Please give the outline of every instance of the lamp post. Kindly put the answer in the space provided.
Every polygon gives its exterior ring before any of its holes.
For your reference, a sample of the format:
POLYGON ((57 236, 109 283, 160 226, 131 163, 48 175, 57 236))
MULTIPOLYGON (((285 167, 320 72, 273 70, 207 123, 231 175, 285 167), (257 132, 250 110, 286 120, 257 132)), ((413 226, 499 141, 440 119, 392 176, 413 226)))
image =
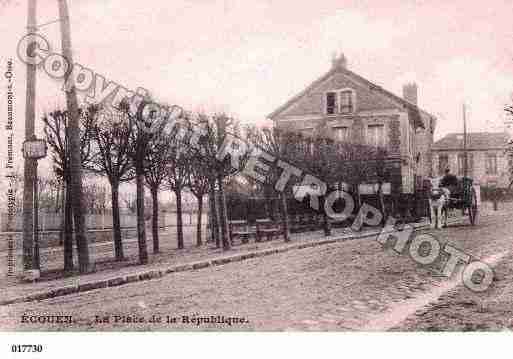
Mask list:
POLYGON ((35 177, 33 180, 33 224, 33 258, 31 258, 31 267, 25 269, 40 271, 40 266, 39 241, 38 230, 39 232, 38 217, 38 198, 39 200, 38 191, 37 164, 38 160, 47 156, 47 145, 44 139, 37 139, 35 135, 33 135, 23 142, 22 150, 25 160, 33 160, 35 170, 35 177))

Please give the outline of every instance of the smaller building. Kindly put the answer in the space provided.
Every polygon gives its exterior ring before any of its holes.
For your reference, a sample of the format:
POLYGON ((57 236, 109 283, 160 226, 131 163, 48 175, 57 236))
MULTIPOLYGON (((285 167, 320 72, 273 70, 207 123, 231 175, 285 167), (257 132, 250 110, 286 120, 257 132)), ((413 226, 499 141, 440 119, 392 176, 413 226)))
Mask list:
MULTIPOLYGON (((509 138, 508 134, 504 133, 478 132, 467 134, 468 172, 468 176, 471 177, 482 186, 495 186, 503 188, 507 187, 510 182, 508 171, 508 159, 505 151, 509 138)), ((433 175, 438 176, 443 175, 445 169, 450 168, 451 172, 460 176, 464 174, 464 135, 461 133, 450 133, 432 145, 433 175)))

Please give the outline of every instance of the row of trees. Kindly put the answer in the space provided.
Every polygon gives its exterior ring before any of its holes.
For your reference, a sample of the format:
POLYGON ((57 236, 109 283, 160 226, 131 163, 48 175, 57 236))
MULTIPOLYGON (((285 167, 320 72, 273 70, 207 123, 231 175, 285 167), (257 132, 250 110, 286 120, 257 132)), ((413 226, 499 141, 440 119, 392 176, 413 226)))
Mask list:
MULTIPOLYGON (((106 178, 110 186, 113 226, 113 237, 116 260, 124 260, 124 254, 120 223, 120 184, 136 181, 136 209, 138 220, 139 261, 143 264, 148 261, 145 225, 145 187, 151 194, 153 252, 159 253, 159 193, 163 190, 172 191, 176 199, 177 227, 177 248, 184 248, 182 212, 182 192, 187 191, 196 198, 198 211, 196 245, 203 245, 202 221, 205 199, 208 198, 211 229, 211 236, 216 245, 226 250, 231 249, 228 230, 225 185, 240 175, 251 154, 249 149, 242 151, 236 159, 239 163, 234 164, 230 154, 218 161, 227 134, 240 137, 276 160, 269 163, 270 168, 259 180, 245 175, 245 180, 256 194, 267 198, 280 197, 280 209, 286 241, 290 241, 287 204, 287 199, 301 179, 297 177, 288 182, 276 185, 282 173, 284 165, 292 166, 334 188, 341 182, 357 184, 374 177, 383 178, 385 151, 369 146, 339 143, 332 140, 325 125, 319 126, 310 137, 273 128, 241 127, 238 121, 223 114, 209 116, 205 114, 185 114, 177 121, 156 117, 153 112, 148 116, 132 111, 127 103, 122 102, 117 109, 108 109, 95 105, 80 109, 81 136, 81 156, 83 168, 94 175, 106 178)), ((65 271, 71 271, 73 266, 72 210, 69 199, 69 136, 67 132, 69 115, 66 111, 55 111, 43 117, 46 138, 51 150, 55 174, 65 185, 64 237, 65 271)), ((331 233, 328 216, 324 214, 326 236, 331 233)))
MULTIPOLYGON (((37 182, 38 194, 38 205, 39 211, 49 213, 59 213, 63 212, 64 202, 64 195, 65 189, 61 179, 53 174, 49 175, 38 175, 37 182)), ((92 182, 84 182, 83 187, 84 213, 97 214, 105 213, 109 209, 108 190, 103 184, 92 182)), ((12 175, 11 179, 12 187, 17 202, 16 209, 21 212, 22 206, 22 197, 17 195, 23 188, 23 175, 17 169, 12 175)))
MULTIPOLYGON (((122 183, 136 181, 136 208, 138 220, 139 257, 141 263, 146 263, 148 259, 146 245, 145 218, 145 186, 151 194, 153 251, 159 253, 159 191, 170 190, 176 196, 177 224, 177 248, 184 248, 182 209, 182 192, 187 189, 198 201, 197 245, 202 245, 202 225, 203 205, 208 193, 223 193, 223 184, 228 176, 234 173, 228 161, 217 161, 216 156, 227 132, 237 132, 237 122, 224 115, 207 116, 202 114, 194 116, 188 114, 178 121, 170 122, 165 119, 146 117, 139 112, 132 112, 128 103, 121 103, 118 109, 107 109, 95 104, 79 110, 82 167, 89 172, 107 179, 110 187, 113 222, 113 236, 116 260, 124 260, 124 255, 120 224, 119 188, 122 183), (198 138, 195 128, 200 128, 202 135, 198 138), (161 121, 155 128, 154 121, 161 121), (154 130, 147 131, 152 125, 154 130)), ((70 198, 70 158, 68 124, 70 117, 68 111, 54 111, 43 117, 45 136, 51 151, 54 173, 66 189, 64 196, 64 235, 65 271, 73 270, 73 237, 72 232, 73 216, 70 198)), ((216 237, 216 244, 229 250, 229 242, 227 238, 226 212, 222 194, 217 204, 211 207, 217 209, 214 221, 219 233, 216 237)))
MULTIPOLYGON (((374 181, 379 183, 379 194, 381 210, 385 210, 381 188, 381 184, 388 176, 385 167, 385 160, 387 153, 385 149, 366 145, 335 141, 329 131, 330 127, 325 123, 320 123, 311 136, 276 128, 262 128, 250 127, 247 132, 248 140, 278 160, 273 162, 270 170, 262 183, 254 181, 254 185, 260 188, 257 192, 267 198, 276 197, 280 199, 280 209, 285 235, 285 241, 289 241, 289 219, 286 198, 293 196, 293 188, 301 183, 299 177, 294 178, 284 186, 277 184, 283 169, 283 162, 300 170, 306 175, 310 175, 313 183, 318 185, 325 192, 353 188, 358 188, 358 184, 374 181)), ((331 228, 328 214, 323 210, 325 197, 320 195, 318 203, 310 203, 323 214, 323 224, 325 235, 331 235, 331 228)), ((356 190, 357 207, 360 205, 360 198, 356 190)))

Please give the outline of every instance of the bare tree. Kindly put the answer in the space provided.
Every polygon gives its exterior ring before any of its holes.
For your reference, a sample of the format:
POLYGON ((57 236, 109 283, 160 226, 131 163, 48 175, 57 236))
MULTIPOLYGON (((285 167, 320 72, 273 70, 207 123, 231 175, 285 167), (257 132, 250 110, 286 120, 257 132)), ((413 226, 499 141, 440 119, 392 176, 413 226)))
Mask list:
MULTIPOLYGON (((356 197, 358 207, 361 207, 361 197, 359 188, 362 183, 377 182, 378 186, 378 199, 380 208, 383 214, 385 214, 385 205, 382 184, 389 179, 389 174, 386 165, 387 152, 385 148, 347 142, 336 144, 338 156, 336 182, 339 184, 344 183, 349 186, 356 197)), ((386 215, 382 216, 385 220, 386 215)))
POLYGON ((220 230, 222 246, 224 250, 230 250, 230 244, 228 236, 228 229, 226 203, 224 187, 226 182, 239 173, 244 168, 244 164, 248 158, 248 153, 243 151, 238 154, 237 163, 233 167, 231 155, 223 156, 225 150, 224 146, 231 141, 225 141, 231 136, 236 136, 240 135, 240 130, 238 121, 223 114, 217 114, 202 121, 202 132, 203 154, 208 160, 208 171, 213 174, 215 187, 211 192, 211 199, 215 193, 217 189, 217 205, 211 207, 211 211, 220 211, 214 215, 218 220, 220 230))
POLYGON ((209 167, 207 162, 208 158, 204 156, 205 150, 200 142, 200 148, 196 151, 193 150, 190 154, 190 162, 191 164, 189 174, 187 181, 187 185, 191 192, 196 197, 197 203, 197 219, 196 242, 197 247, 202 245, 202 226, 203 204, 204 197, 209 193, 213 179, 208 169, 209 167))
POLYGON ((188 121, 183 121, 180 123, 176 123, 172 129, 169 137, 167 157, 167 183, 169 188, 174 192, 176 199, 177 229, 177 246, 180 250, 184 248, 183 229, 182 196, 182 192, 186 186, 189 178, 190 168, 190 160, 189 156, 190 152, 188 148, 187 139, 190 129, 188 121))
POLYGON ((92 139, 94 142, 94 150, 88 168, 94 173, 106 176, 111 187, 111 195, 113 226, 113 233, 115 253, 116 260, 120 261, 124 259, 124 255, 121 232, 119 205, 119 187, 121 183, 132 180, 135 176, 133 163, 130 156, 130 151, 132 147, 132 128, 126 111, 113 109, 112 110, 99 109, 96 114, 92 132, 92 139))
POLYGON ((208 178, 208 195, 209 217, 211 238, 215 243, 217 248, 220 248, 221 244, 220 222, 218 194, 216 190, 216 184, 217 180, 216 171, 216 154, 218 150, 218 146, 217 133, 215 127, 215 123, 206 114, 199 113, 195 121, 195 125, 201 134, 198 144, 198 148, 199 152, 193 155, 202 159, 202 168, 196 167, 196 169, 191 168, 192 171, 198 170, 202 170, 208 178))
POLYGON ((61 181, 55 175, 50 177, 39 175, 38 178, 38 184, 39 208, 48 212, 52 212, 57 213, 61 212, 62 201, 61 198, 62 193, 61 192, 61 181))
POLYGON ((337 173, 338 154, 334 145, 334 141, 324 133, 323 128, 316 130, 312 136, 305 136, 303 140, 304 147, 302 153, 304 157, 303 161, 307 171, 325 184, 326 188, 320 188, 321 192, 321 203, 319 203, 319 210, 323 216, 323 229, 326 236, 331 236, 331 227, 328 215, 324 210, 324 192, 328 191, 332 186, 336 179, 337 173))
MULTIPOLYGON (((71 177, 69 135, 69 130, 68 123, 70 119, 68 111, 64 111, 56 110, 42 117, 44 128, 45 137, 50 149, 51 156, 53 163, 53 169, 57 177, 63 181, 65 187, 64 216, 63 230, 64 234, 64 270, 68 272, 73 270, 73 221, 72 204, 71 200, 72 196, 71 177)), ((91 153, 91 140, 93 120, 96 109, 93 105, 85 109, 79 110, 80 120, 80 147, 82 166, 86 166, 90 159, 91 153)))
POLYGON ((149 130, 151 127, 151 121, 155 121, 154 113, 151 113, 147 116, 143 116, 143 111, 150 101, 146 98, 139 106, 135 114, 131 112, 130 107, 128 103, 122 102, 119 107, 119 111, 124 111, 132 127, 131 135, 132 141, 132 147, 130 152, 130 156, 135 170, 136 186, 136 203, 137 225, 139 256, 139 263, 144 264, 148 263, 148 258, 145 223, 145 167, 144 163, 146 155, 147 146, 153 135, 153 132, 149 130))
MULTIPOLYGON (((360 183, 372 181, 377 181, 379 185, 378 196, 383 211, 384 205, 382 193, 382 184, 386 175, 384 167, 386 155, 385 149, 366 145, 355 144, 348 142, 339 142, 334 140, 327 125, 322 122, 311 135, 294 134, 288 133, 282 137, 283 147, 282 156, 287 162, 296 166, 320 181, 321 186, 326 186, 318 189, 327 194, 333 190, 343 189, 339 186, 343 183, 352 185, 357 196, 359 207, 361 203, 358 190, 360 183)), ((322 213, 323 219, 322 226, 326 236, 331 235, 331 225, 329 217, 324 208, 325 195, 319 195, 318 211, 322 213)))
MULTIPOLYGON (((256 183, 260 188, 260 192, 267 194, 271 193, 280 199, 280 208, 284 241, 286 242, 290 241, 290 227, 287 200, 287 196, 291 191, 290 185, 282 189, 277 189, 275 185, 281 175, 282 170, 278 165, 278 160, 288 161, 294 156, 294 146, 291 146, 291 141, 295 136, 294 134, 274 127, 261 129, 254 127, 248 127, 246 131, 248 139, 255 147, 260 148, 275 159, 272 163, 265 163, 270 167, 264 176, 262 173, 262 181, 256 183)), ((271 207, 270 202, 267 206, 271 207)))
POLYGON ((169 172, 167 172, 170 158, 173 154, 173 147, 169 145, 173 140, 170 135, 167 135, 163 132, 158 132, 148 143, 145 159, 145 179, 151 193, 152 207, 152 227, 153 251, 155 254, 159 252, 159 201, 158 194, 169 172))

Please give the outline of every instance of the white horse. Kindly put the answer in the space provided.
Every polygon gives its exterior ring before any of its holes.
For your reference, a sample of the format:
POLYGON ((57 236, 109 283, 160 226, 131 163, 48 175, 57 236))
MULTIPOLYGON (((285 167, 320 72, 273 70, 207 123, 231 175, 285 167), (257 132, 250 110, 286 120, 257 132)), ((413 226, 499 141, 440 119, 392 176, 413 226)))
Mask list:
POLYGON ((441 222, 443 222, 442 226, 443 228, 447 227, 447 222, 448 212, 447 205, 449 201, 450 197, 450 193, 448 189, 443 187, 439 187, 439 179, 431 179, 431 189, 429 198, 430 216, 431 224, 432 228, 440 229, 441 222))

